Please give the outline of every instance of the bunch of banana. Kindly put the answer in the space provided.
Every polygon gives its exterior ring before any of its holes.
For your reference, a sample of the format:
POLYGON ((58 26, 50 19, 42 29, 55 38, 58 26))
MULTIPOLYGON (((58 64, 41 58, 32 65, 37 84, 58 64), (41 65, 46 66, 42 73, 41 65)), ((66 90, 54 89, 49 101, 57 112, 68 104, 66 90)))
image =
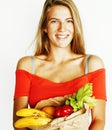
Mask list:
POLYGON ((14 124, 16 128, 22 128, 32 126, 41 126, 46 125, 50 122, 52 121, 52 117, 46 113, 40 110, 31 108, 22 108, 24 109, 19 109, 21 110, 17 111, 16 115, 23 118, 18 119, 15 123, 16 124, 14 124))
POLYGON ((20 117, 27 117, 31 116, 44 117, 52 117, 43 111, 37 109, 31 108, 22 108, 24 109, 20 109, 20 110, 16 112, 16 115, 20 117))

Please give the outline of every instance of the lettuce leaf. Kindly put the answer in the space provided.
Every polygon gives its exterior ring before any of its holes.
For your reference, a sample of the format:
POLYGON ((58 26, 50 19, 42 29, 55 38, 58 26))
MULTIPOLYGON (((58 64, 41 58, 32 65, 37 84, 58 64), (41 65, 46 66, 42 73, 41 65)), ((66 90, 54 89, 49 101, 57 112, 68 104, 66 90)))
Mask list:
POLYGON ((91 109, 94 105, 95 107, 95 97, 92 96, 93 92, 92 91, 92 83, 88 83, 86 84, 82 87, 74 94, 65 101, 65 104, 68 105, 72 106, 74 110, 75 113, 77 111, 84 107, 84 103, 88 104, 88 105, 91 109))

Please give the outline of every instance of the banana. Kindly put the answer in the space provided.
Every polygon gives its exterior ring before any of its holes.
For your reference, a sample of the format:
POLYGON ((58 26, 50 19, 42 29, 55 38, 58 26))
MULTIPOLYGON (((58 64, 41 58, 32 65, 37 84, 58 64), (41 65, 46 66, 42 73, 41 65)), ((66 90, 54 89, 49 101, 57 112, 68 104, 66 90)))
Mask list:
POLYGON ((17 116, 22 117, 36 116, 37 117, 52 117, 43 111, 37 109, 31 108, 24 108, 19 110, 16 112, 16 114, 17 116))
POLYGON ((41 126, 46 125, 53 120, 50 118, 44 117, 40 117, 30 116, 32 117, 27 117, 21 118, 16 121, 14 125, 16 128, 23 128, 33 126, 41 126))

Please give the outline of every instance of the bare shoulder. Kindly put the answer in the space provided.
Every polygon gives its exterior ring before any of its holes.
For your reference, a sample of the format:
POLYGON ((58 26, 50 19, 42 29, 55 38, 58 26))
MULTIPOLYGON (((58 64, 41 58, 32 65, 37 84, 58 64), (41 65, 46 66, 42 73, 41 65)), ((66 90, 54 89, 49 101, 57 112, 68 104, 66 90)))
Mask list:
POLYGON ((25 70, 31 72, 32 65, 31 56, 26 56, 21 58, 18 60, 17 67, 17 71, 18 69, 25 70))
POLYGON ((25 70, 29 72, 32 72, 32 59, 30 58, 33 58, 36 66, 36 63, 38 63, 38 67, 41 62, 39 61, 45 61, 46 60, 46 56, 42 55, 38 56, 25 56, 19 59, 17 65, 17 70, 20 69, 21 70, 25 70))
POLYGON ((89 60, 89 71, 91 72, 99 69, 104 68, 104 63, 101 57, 100 57, 96 55, 92 55, 89 60))

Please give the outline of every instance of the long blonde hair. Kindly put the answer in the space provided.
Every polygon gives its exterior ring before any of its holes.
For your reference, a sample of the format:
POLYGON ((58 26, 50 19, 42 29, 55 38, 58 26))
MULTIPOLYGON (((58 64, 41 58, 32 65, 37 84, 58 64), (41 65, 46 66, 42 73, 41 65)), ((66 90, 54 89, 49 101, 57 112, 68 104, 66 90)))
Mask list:
POLYGON ((81 21, 79 14, 79 13, 75 4, 72 0, 46 0, 44 4, 41 16, 39 23, 38 29, 35 37, 35 45, 36 43, 35 51, 35 55, 39 55, 43 54, 48 55, 50 51, 50 48, 49 39, 47 35, 44 31, 45 28, 47 23, 47 16, 49 8, 53 7, 51 6, 59 5, 63 5, 69 8, 71 12, 73 18, 74 24, 74 37, 71 43, 71 49, 74 53, 79 54, 85 54, 85 48, 83 34, 82 26, 81 21))

